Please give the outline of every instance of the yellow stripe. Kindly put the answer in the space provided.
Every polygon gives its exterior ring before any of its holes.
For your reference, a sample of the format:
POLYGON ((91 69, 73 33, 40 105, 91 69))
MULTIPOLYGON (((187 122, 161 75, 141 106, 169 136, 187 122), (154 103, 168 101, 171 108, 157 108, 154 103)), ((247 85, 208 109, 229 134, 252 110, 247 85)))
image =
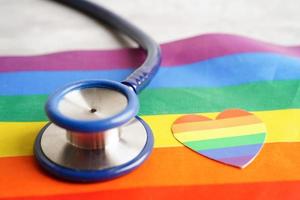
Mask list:
POLYGON ((32 153, 33 145, 36 135, 46 122, 4 122, 6 123, 2 122, 0 124, 0 157, 8 156, 31 155, 32 153))
MULTIPOLYGON (((0 157, 28 155, 32 155, 32 150, 34 139, 39 131, 46 122, 2 122, 0 125, 0 157)), ((300 109, 291 109, 287 110, 282 110, 266 111, 252 112, 265 123, 267 130, 267 135, 266 142, 270 143, 277 142, 300 142, 300 109)), ((155 139, 155 147, 172 147, 183 146, 172 136, 171 127, 172 123, 181 115, 154 115, 152 116, 143 116, 142 118, 149 124, 153 131, 155 139)), ((219 113, 201 113, 203 115, 213 118, 219 113)))
POLYGON ((205 130, 198 131, 184 132, 177 134, 176 133, 176 138, 180 140, 181 141, 186 142, 196 140, 205 140, 215 138, 221 138, 234 136, 247 135, 261 133, 266 132, 266 129, 264 124, 262 123, 258 123, 260 124, 256 124, 240 126, 224 128, 213 129, 205 130))

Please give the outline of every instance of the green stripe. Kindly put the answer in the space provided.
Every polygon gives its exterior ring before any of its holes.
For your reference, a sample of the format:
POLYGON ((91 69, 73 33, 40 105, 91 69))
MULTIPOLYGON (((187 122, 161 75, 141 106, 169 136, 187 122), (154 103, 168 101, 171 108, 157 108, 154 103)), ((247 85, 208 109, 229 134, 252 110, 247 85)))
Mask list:
POLYGON ((47 99, 47 95, 33 95, 31 96, 1 96, 0 99, 0 121, 17 121, 15 122, 22 121, 43 121, 47 120, 44 109, 44 105, 47 99))
MULTIPOLYGON (((268 110, 294 108, 300 108, 300 93, 298 90, 300 84, 300 80, 290 80, 288 81, 282 81, 264 82, 234 86, 219 88, 171 88, 147 89, 140 94, 140 110, 139 115, 172 114, 203 112, 215 112, 230 108, 239 108, 251 111, 268 110)), ((46 119, 43 109, 47 96, 43 95, 35 95, 31 96, 0 96, 0 121, 40 121, 46 119)))
POLYGON ((239 136, 224 138, 213 139, 205 140, 192 141, 188 142, 184 142, 184 144, 193 149, 197 151, 203 150, 216 149, 222 148, 239 146, 257 144, 263 143, 265 138, 265 133, 260 133, 256 134, 239 136))

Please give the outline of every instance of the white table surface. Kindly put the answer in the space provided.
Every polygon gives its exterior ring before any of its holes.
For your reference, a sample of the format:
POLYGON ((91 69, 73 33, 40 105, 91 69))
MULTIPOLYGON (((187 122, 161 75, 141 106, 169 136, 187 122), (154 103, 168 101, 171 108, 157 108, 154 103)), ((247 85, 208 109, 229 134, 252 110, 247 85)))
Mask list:
MULTIPOLYGON (((107 7, 112 9, 132 22, 154 37, 159 43, 163 43, 206 33, 215 32, 238 34, 276 43, 290 45, 295 45, 300 44, 300 15, 299 11, 300 5, 300 0, 147 0, 93 0, 107 7)), ((72 10, 57 4, 48 0, 0 0, 0 55, 30 55, 69 50, 84 49, 111 49, 134 45, 134 44, 122 41, 117 37, 113 36, 108 30, 86 17, 72 10)))

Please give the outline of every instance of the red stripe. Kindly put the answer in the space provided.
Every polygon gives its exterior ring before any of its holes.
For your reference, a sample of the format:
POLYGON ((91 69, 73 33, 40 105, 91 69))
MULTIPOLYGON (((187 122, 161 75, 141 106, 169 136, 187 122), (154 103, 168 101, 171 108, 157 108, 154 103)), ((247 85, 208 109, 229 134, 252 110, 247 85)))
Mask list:
POLYGON ((299 190, 300 186, 300 180, 295 182, 271 182, 259 183, 237 184, 215 185, 184 186, 155 187, 151 187, 127 189, 113 190, 84 193, 76 193, 65 195, 41 196, 17 198, 9 198, 12 200, 24 199, 25 200, 57 200, 55 199, 64 200, 77 200, 86 199, 90 200, 119 199, 170 199, 199 199, 203 200, 220 199, 224 200, 228 199, 233 200, 264 200, 268 199, 273 200, 279 200, 300 199, 300 194, 299 190))

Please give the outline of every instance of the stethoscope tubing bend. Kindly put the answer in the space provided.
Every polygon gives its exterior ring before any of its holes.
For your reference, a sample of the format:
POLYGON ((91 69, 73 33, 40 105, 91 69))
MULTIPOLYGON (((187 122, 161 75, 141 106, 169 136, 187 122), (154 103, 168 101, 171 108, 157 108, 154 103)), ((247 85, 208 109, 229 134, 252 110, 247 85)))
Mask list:
POLYGON ((141 30, 126 20, 114 13, 101 6, 88 1, 80 0, 53 0, 63 4, 64 4, 77 10, 91 17, 116 29, 132 39, 137 42, 140 47, 146 51, 147 56, 143 64, 127 77, 122 83, 130 87, 137 93, 144 89, 154 77, 158 70, 161 62, 161 51, 159 46, 154 40, 141 30))

